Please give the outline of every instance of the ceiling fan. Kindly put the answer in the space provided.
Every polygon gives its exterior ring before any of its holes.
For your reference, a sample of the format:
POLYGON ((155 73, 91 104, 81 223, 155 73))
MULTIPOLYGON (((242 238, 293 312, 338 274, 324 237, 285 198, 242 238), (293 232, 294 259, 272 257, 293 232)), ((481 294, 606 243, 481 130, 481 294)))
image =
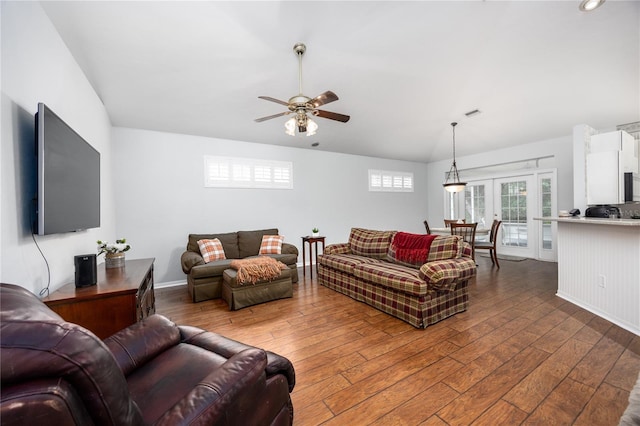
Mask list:
POLYGON ((259 96, 259 98, 286 106, 289 110, 277 114, 255 119, 256 122, 261 122, 278 117, 292 114, 296 114, 285 123, 286 133, 295 137, 295 127, 301 133, 307 132, 307 137, 315 134, 318 126, 307 114, 323 118, 344 122, 349 122, 350 116, 318 109, 318 107, 335 101, 339 99, 337 95, 331 91, 327 91, 312 99, 306 96, 302 92, 302 57, 307 47, 302 43, 296 43, 293 48, 294 51, 298 57, 299 69, 299 94, 290 98, 288 102, 283 101, 267 96, 259 96))

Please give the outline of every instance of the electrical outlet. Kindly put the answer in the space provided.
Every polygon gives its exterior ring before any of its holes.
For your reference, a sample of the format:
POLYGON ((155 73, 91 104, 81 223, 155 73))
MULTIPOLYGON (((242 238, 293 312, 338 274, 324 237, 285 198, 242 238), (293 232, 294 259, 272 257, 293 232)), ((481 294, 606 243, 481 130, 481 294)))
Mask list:
POLYGON ((599 276, 598 274, 598 286, 602 288, 606 288, 606 278, 604 275, 600 274, 599 276))

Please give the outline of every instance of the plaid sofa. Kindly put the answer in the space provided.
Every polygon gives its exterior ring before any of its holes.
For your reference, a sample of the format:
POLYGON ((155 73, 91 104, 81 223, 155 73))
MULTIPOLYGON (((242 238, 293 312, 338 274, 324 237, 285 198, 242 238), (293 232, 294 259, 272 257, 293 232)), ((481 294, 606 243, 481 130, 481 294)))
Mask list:
POLYGON ((398 259, 393 242, 397 231, 378 231, 352 227, 348 243, 328 245, 318 260, 318 279, 320 284, 358 300, 409 323, 417 328, 424 328, 445 318, 466 310, 468 305, 468 280, 476 274, 475 262, 471 257, 471 247, 458 236, 436 236, 431 243, 426 260, 412 264, 398 259))

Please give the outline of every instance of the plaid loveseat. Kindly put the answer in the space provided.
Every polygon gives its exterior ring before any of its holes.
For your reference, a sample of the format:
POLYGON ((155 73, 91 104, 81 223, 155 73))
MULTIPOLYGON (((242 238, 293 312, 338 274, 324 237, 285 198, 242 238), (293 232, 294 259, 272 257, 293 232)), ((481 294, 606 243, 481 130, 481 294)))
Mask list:
POLYGON ((318 280, 320 284, 358 300, 409 323, 417 328, 424 328, 445 318, 466 310, 468 305, 468 280, 476 274, 476 265, 471 256, 471 247, 458 236, 415 235, 393 231, 378 231, 352 227, 348 243, 328 245, 318 260, 318 280), (397 244, 401 236, 406 240, 426 241, 427 250, 405 250, 397 244), (418 256, 399 256, 403 253, 418 253, 418 256))

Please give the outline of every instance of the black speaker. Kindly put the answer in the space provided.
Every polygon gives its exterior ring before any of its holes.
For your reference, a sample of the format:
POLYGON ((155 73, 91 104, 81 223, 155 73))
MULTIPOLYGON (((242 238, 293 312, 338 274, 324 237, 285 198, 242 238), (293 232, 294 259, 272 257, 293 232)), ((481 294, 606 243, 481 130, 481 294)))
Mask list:
POLYGON ((97 269, 96 254, 86 254, 84 255, 78 255, 74 256, 75 270, 75 286, 78 288, 91 286, 97 284, 97 269))

